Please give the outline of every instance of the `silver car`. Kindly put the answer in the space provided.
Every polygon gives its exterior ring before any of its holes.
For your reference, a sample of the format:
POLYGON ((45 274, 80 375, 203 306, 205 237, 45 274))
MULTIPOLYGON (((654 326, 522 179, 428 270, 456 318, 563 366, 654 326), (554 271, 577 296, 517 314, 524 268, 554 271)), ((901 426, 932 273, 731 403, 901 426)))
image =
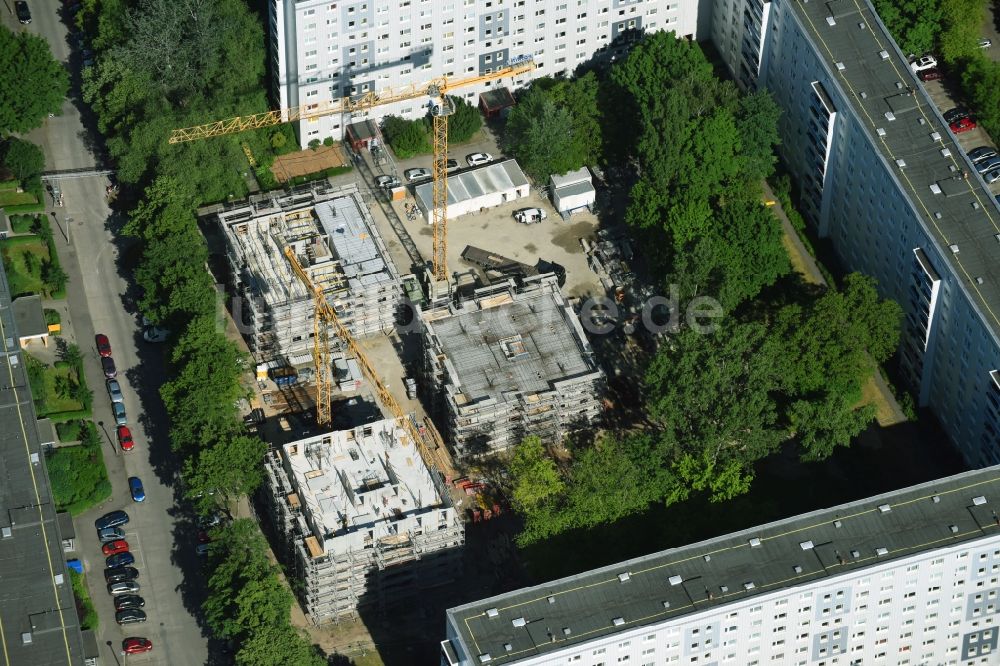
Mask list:
POLYGON ((110 594, 115 596, 125 594, 133 594, 139 592, 140 586, 138 582, 134 581, 125 581, 117 583, 109 584, 108 591, 110 594))
POLYGON ((98 535, 101 542, 105 543, 121 539, 125 539, 125 533, 121 528, 115 527, 110 527, 99 530, 98 535))
POLYGON ((989 184, 992 184, 1000 180, 1000 168, 998 168, 983 175, 985 181, 989 184))
POLYGON ((127 425, 128 422, 125 408, 123 402, 112 402, 112 409, 115 421, 117 425, 127 425))
POLYGON ((113 403, 120 403, 124 401, 124 397, 119 382, 115 379, 110 379, 106 381, 107 390, 110 398, 113 403))
POLYGON ((1000 167, 1000 156, 994 156, 977 163, 976 162, 976 167, 979 173, 986 173, 1000 167))
POLYGON ((412 169, 407 169, 404 174, 408 181, 413 181, 430 177, 432 173, 428 170, 423 168, 414 168, 412 169))

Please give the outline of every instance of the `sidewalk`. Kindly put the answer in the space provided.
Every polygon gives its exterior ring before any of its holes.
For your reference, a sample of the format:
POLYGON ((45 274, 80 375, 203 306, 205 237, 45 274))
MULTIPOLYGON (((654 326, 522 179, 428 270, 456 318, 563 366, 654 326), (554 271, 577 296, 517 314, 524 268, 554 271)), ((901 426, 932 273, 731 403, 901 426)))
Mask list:
MULTIPOLYGON (((808 252, 791 223, 769 184, 765 181, 762 185, 765 199, 775 201, 772 209, 783 226, 783 244, 788 252, 793 269, 802 275, 807 282, 818 285, 828 286, 813 256, 808 252)), ((880 426, 887 427, 908 421, 906 417, 880 372, 876 370, 862 388, 863 394, 861 404, 874 404, 877 410, 876 419, 880 426)))

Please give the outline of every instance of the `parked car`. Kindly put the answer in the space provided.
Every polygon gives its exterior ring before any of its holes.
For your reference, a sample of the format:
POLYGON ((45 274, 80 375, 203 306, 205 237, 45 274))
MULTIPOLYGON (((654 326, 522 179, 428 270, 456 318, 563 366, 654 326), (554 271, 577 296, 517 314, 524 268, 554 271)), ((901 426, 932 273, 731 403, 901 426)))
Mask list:
POLYGON ((125 581, 107 585, 109 594, 116 596, 120 595, 133 594, 137 593, 140 589, 139 583, 133 580, 134 581, 125 581))
POLYGON ((129 566, 109 569, 104 570, 105 583, 110 584, 135 580, 139 577, 139 572, 136 568, 129 566))
POLYGON ((431 172, 429 170, 422 168, 412 168, 404 171, 404 175, 408 181, 412 182, 417 180, 431 177, 431 172))
POLYGON ((529 224, 540 223, 542 220, 547 219, 547 212, 540 208, 535 207, 533 208, 525 208, 515 211, 513 215, 516 221, 523 224, 529 224))
POLYGON ((957 134, 966 132, 975 129, 977 126, 976 122, 970 118, 962 118, 954 122, 950 122, 949 126, 952 132, 957 134))
POLYGON ((946 111, 942 114, 945 120, 949 123, 953 123, 965 118, 969 118, 971 115, 967 108, 961 107, 956 107, 946 111))
POLYGON ((109 556, 129 551, 129 545, 127 541, 121 539, 106 543, 102 547, 102 551, 105 556, 109 556))
POLYGON ((99 530, 111 527, 117 527, 129 523, 129 516, 125 511, 117 510, 108 513, 95 521, 95 527, 99 530))
POLYGON ((197 537, 198 543, 202 543, 202 544, 211 542, 211 538, 207 531, 203 530, 199 530, 197 537))
POLYGON ((980 48, 987 49, 992 47, 992 41, 988 38, 980 38, 977 43, 980 48))
POLYGON ((112 351, 109 339, 105 334, 96 334, 95 339, 96 347, 100 356, 103 357, 112 357, 112 351))
POLYGON ((392 176, 386 175, 380 175, 375 178, 376 186, 386 190, 401 186, 398 179, 392 176))
POLYGON ((18 20, 22 24, 30 24, 32 21, 31 13, 27 3, 23 0, 16 0, 15 5, 15 9, 18 20))
POLYGON ((935 57, 931 55, 925 55, 912 61, 910 65, 913 72, 918 73, 925 70, 937 67, 938 63, 935 57))
POLYGON ((207 516, 198 517, 198 524, 201 529, 206 529, 220 525, 225 519, 224 515, 219 512, 215 512, 207 516))
POLYGON ((117 437, 120 448, 124 452, 132 451, 134 447, 134 443, 133 438, 128 427, 124 425, 120 425, 117 429, 117 437))
POLYGON ((1000 157, 994 156, 977 163, 975 165, 979 173, 985 173, 996 168, 1000 168, 1000 157))
POLYGON ((107 379, 106 384, 107 390, 110 398, 113 403, 124 402, 124 397, 119 382, 115 379, 107 379))
POLYGON ((973 163, 978 163, 998 155, 997 150, 988 146, 979 146, 969 151, 967 154, 973 163))
POLYGON ((114 601, 115 610, 117 611, 135 608, 144 608, 144 600, 142 597, 135 594, 124 594, 115 598, 114 601))
POLYGON ((111 556, 106 559, 106 568, 119 568, 135 564, 135 556, 130 552, 125 552, 124 553, 120 553, 111 556))
POLYGON ((120 527, 109 527, 98 530, 98 537, 102 543, 109 542, 125 538, 125 533, 120 527))
POLYGON ((984 180, 989 184, 992 184, 1000 180, 1000 168, 990 171, 983 175, 984 180))
POLYGON ((117 370, 113 358, 109 357, 101 357, 101 364, 104 375, 107 379, 111 379, 117 377, 117 370))
POLYGON ((121 625, 146 622, 147 616, 145 612, 138 609, 129 609, 127 610, 119 611, 115 613, 115 619, 118 624, 121 625))
POLYGON ((152 651, 153 645, 151 641, 142 637, 130 637, 123 640, 122 647, 122 651, 127 654, 137 654, 152 651))
POLYGON ((477 166, 489 163, 494 160, 491 154, 485 153, 474 153, 466 156, 466 160, 469 166, 477 166))
POLYGON ((162 343, 167 341, 171 334, 170 330, 154 326, 149 326, 143 329, 143 339, 149 343, 162 343))
POLYGON ((451 170, 459 167, 459 162, 455 159, 447 159, 446 164, 446 169, 451 170))
POLYGON ((115 421, 118 426, 123 426, 128 423, 127 416, 124 404, 121 402, 112 402, 112 409, 115 421))
POLYGON ((130 491, 132 498, 135 502, 143 502, 145 499, 144 489, 141 480, 137 477, 130 477, 128 480, 130 491))
POLYGON ((943 79, 943 74, 939 68, 931 68, 923 70, 918 73, 918 77, 920 80, 925 82, 930 81, 943 79))
POLYGON ((196 555, 200 557, 207 557, 210 547, 210 543, 199 543, 195 548, 196 555))

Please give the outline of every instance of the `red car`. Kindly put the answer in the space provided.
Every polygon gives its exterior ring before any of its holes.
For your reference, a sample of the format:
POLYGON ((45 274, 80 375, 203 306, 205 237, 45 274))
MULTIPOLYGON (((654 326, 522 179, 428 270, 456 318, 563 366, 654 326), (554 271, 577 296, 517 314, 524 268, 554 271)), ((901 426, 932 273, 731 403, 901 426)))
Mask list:
POLYGON ((129 552, 129 545, 127 541, 123 540, 116 540, 105 544, 102 548, 103 554, 107 556, 115 555, 120 553, 129 552))
POLYGON ((151 651, 153 647, 152 642, 146 638, 136 637, 130 637, 123 640, 122 647, 123 652, 127 654, 137 654, 151 651))
POLYGON ((131 451, 134 447, 134 442, 130 430, 127 426, 118 426, 117 431, 117 438, 122 451, 131 451))
POLYGON ((936 80, 939 80, 943 78, 943 73, 939 69, 935 68, 923 70, 918 73, 919 79, 924 82, 936 80))
POLYGON ((201 530, 198 532, 197 539, 199 544, 206 544, 211 542, 211 538, 205 530, 201 530))
POLYGON ((949 124, 949 126, 952 132, 957 134, 969 131, 974 129, 978 126, 973 119, 965 117, 967 118, 961 118, 949 124))
POLYGON ((111 345, 107 336, 103 334, 97 334, 95 338, 97 349, 101 357, 111 357, 112 355, 111 345))

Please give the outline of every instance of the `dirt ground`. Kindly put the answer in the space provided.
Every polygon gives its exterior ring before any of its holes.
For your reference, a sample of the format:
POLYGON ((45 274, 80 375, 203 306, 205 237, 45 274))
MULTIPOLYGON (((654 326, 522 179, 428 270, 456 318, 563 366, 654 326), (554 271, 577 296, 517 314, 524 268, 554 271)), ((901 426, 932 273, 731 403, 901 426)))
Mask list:
POLYGON ((349 164, 349 159, 341 144, 337 143, 331 146, 320 146, 316 150, 307 149, 277 157, 271 168, 272 173, 279 182, 285 182, 295 177, 318 172, 328 168, 349 164))

